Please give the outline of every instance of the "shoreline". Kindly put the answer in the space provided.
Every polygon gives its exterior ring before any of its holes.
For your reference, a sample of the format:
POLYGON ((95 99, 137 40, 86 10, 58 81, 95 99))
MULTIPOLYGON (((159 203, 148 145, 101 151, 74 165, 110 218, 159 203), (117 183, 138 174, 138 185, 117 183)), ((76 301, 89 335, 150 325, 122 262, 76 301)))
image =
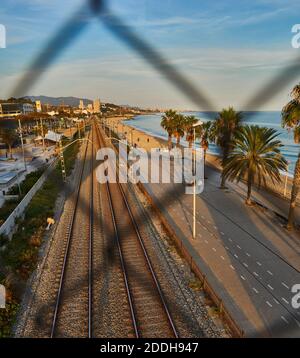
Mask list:
MULTIPOLYGON (((121 134, 127 138, 129 142, 146 150, 149 152, 152 148, 157 148, 166 149, 168 146, 167 139, 159 137, 152 133, 150 133, 126 124, 126 116, 118 117, 114 116, 112 117, 107 117, 107 120, 112 124, 119 134, 121 134)), ((293 179, 290 175, 281 174, 282 182, 274 184, 270 181, 267 180, 268 186, 266 187, 262 185, 260 190, 265 190, 270 192, 287 200, 290 198, 293 179)), ((207 152, 206 159, 206 164, 220 172, 221 170, 221 166, 219 162, 219 157, 218 155, 207 152)))

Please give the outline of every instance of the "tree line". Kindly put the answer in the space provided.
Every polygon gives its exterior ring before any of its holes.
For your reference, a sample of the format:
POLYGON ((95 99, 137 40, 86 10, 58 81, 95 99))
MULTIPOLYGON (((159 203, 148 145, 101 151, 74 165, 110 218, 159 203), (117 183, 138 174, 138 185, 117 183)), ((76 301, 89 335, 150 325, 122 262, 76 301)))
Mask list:
MULTIPOLYGON (((204 152, 204 164, 210 143, 214 143, 221 149, 220 163, 222 168, 220 189, 226 189, 226 180, 239 182, 246 179, 247 189, 246 205, 252 205, 251 195, 253 184, 257 183, 259 187, 270 179, 274 185, 282 180, 280 171, 287 171, 288 163, 280 151, 283 146, 282 142, 278 139, 279 132, 274 129, 255 125, 243 125, 243 113, 236 111, 232 106, 219 112, 214 120, 204 122, 198 125, 199 120, 194 116, 186 116, 173 110, 165 111, 161 121, 161 125, 168 135, 168 148, 172 149, 172 139, 176 138, 176 146, 180 147, 180 141, 184 136, 191 149, 194 141, 198 139, 204 152)), ((300 84, 293 88, 291 95, 292 99, 282 110, 281 116, 282 120, 282 127, 294 133, 294 143, 300 143, 300 84)), ((288 218, 287 228, 291 230, 294 226, 294 221, 296 202, 300 187, 300 150, 299 152, 294 173, 288 218)))

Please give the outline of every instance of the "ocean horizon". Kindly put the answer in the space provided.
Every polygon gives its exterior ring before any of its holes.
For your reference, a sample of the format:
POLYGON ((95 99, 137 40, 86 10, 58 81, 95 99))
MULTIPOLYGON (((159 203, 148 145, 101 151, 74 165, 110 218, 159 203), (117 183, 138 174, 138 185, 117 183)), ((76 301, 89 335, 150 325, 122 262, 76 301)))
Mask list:
MULTIPOLYGON (((289 132, 285 129, 281 127, 281 111, 243 111, 243 120, 244 124, 255 125, 276 129, 279 133, 278 138, 282 141, 283 146, 280 150, 289 163, 288 172, 289 176, 293 176, 295 165, 298 155, 299 149, 299 145, 294 143, 293 131, 289 132)), ((132 120, 126 120, 126 124, 143 131, 158 138, 167 139, 167 134, 160 125, 161 118, 163 114, 161 113, 155 113, 157 114, 135 116, 132 120)), ((193 115, 199 119, 199 120, 206 121, 216 118, 218 112, 194 112, 181 112, 185 115, 193 115)), ((208 153, 216 155, 220 154, 219 148, 214 144, 210 142, 208 153)), ((181 142, 184 146, 188 144, 183 138, 181 142)))

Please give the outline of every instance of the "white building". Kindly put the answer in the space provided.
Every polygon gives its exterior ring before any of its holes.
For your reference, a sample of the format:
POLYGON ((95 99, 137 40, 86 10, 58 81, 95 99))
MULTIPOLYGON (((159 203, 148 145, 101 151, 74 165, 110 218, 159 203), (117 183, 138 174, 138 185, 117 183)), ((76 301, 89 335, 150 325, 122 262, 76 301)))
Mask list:
POLYGON ((26 114, 34 112, 34 107, 33 105, 28 103, 24 103, 23 106, 23 114, 26 114))
POLYGON ((35 103, 36 107, 36 111, 39 113, 42 112, 42 105, 40 100, 37 100, 35 103))
POLYGON ((80 100, 79 105, 79 109, 84 110, 85 108, 83 100, 80 100))
POLYGON ((101 113, 101 103, 100 99, 95 99, 93 105, 94 109, 94 113, 101 113))

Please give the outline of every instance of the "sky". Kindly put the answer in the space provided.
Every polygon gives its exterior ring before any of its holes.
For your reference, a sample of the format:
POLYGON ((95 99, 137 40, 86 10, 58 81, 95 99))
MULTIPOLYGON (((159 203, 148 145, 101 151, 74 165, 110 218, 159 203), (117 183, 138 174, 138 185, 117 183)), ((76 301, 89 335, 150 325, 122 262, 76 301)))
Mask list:
MULTIPOLYGON (((300 49, 294 49, 291 44, 293 35, 291 31, 294 24, 300 23, 300 2, 295 0, 163 0, 106 0, 106 6, 109 11, 117 15, 155 48, 190 81, 210 98, 216 110, 232 105, 243 110, 247 102, 264 84, 275 76, 300 54, 300 49)), ((98 97, 103 101, 149 107, 169 108, 199 110, 205 109, 192 102, 186 94, 171 84, 158 72, 105 28, 99 19, 91 15, 85 28, 55 59, 38 80, 24 95, 73 96, 93 99, 98 97)), ((31 62, 51 37, 80 6, 88 6, 88 1, 78 0, 1 0, 0 9, 0 23, 6 27, 7 37, 7 47, 0 50, 0 98, 8 98, 17 82, 23 76, 31 62)), ((284 85, 278 94, 270 99, 261 109, 270 110, 280 110, 289 99, 290 90, 300 79, 296 75, 293 81, 284 85)))

